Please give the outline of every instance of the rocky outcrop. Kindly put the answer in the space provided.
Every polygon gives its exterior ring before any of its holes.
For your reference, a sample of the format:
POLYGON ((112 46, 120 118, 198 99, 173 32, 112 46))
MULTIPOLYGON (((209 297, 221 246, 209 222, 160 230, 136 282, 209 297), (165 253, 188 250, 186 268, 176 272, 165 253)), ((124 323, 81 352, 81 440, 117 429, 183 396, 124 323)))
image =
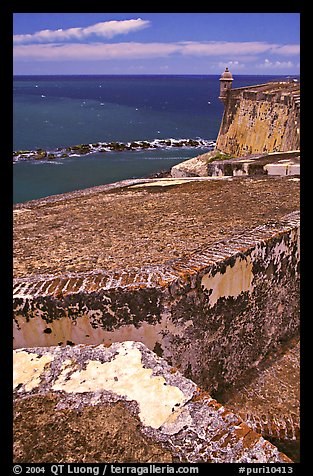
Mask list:
POLYGON ((127 151, 142 150, 164 148, 193 148, 206 147, 210 148, 214 146, 215 142, 211 140, 199 139, 156 139, 151 141, 134 141, 125 143, 116 141, 108 142, 99 142, 91 144, 83 144, 50 150, 38 149, 34 151, 30 150, 20 150, 13 152, 13 161, 30 160, 39 160, 63 158, 71 156, 80 156, 98 152, 102 153, 112 151, 119 151, 117 152, 127 151))

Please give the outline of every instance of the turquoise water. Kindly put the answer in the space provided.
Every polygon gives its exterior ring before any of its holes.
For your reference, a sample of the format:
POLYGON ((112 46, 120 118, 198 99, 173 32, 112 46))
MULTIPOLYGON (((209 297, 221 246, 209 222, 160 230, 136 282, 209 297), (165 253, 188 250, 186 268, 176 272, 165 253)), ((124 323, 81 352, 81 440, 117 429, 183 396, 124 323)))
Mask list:
MULTIPOLYGON (((219 90, 219 76, 194 76, 19 76, 14 78, 13 93, 13 150, 64 147, 85 143, 118 141, 122 142, 174 138, 216 140, 223 112, 223 104, 218 100, 219 90)), ((134 177, 141 177, 167 169, 179 162, 210 149, 165 149, 99 153, 86 156, 66 158, 43 162, 33 160, 15 163, 13 169, 13 198, 15 203, 134 177)), ((234 81, 234 87, 247 86, 278 78, 274 76, 238 76, 234 81)))
POLYGON ((118 152, 101 153, 78 157, 73 157, 51 161, 34 161, 14 163, 13 183, 14 197, 14 203, 22 202, 47 196, 114 182, 130 178, 139 178, 165 170, 169 170, 172 166, 197 154, 204 153, 207 149, 178 149, 165 151, 160 150, 144 151, 118 152))

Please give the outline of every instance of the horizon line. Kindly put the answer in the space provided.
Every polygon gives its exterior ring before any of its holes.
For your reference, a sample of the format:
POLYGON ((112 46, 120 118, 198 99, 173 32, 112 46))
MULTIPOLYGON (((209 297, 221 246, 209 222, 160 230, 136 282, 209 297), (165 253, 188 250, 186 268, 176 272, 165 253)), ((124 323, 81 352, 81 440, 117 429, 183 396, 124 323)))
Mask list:
MULTIPOLYGON (((203 73, 72 73, 74 74, 66 73, 51 73, 47 74, 35 73, 18 73, 13 75, 13 77, 20 76, 219 76, 223 73, 209 73, 211 74, 203 73)), ((263 74, 252 73, 246 74, 241 74, 233 73, 234 75, 239 76, 274 76, 293 77, 295 76, 300 77, 300 73, 282 74, 273 73, 263 74)))

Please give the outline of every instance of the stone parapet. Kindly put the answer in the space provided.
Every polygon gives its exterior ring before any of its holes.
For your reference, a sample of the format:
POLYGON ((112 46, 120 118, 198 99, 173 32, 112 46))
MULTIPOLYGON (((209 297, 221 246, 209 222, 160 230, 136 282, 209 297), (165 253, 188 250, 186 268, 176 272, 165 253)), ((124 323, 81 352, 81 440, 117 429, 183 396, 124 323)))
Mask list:
POLYGON ((271 349, 297 333, 299 329, 299 213, 294 212, 280 220, 257 227, 245 233, 217 242, 167 264, 108 272, 68 273, 58 276, 17 278, 14 283, 14 348, 86 343, 93 344, 110 344, 115 341, 134 340, 143 342, 199 384, 210 391, 232 384, 249 368, 256 365, 271 349))
POLYGON ((300 175, 300 150, 297 151, 279 152, 259 154, 253 154, 236 158, 227 158, 223 158, 223 154, 217 151, 206 153, 180 163, 172 167, 171 172, 171 177, 179 179, 193 177, 209 177, 254 176, 289 176, 300 175), (217 156, 217 161, 213 158, 217 156))
POLYGON ((134 462, 245 463, 289 463, 293 462, 259 434, 255 432, 235 414, 220 404, 207 393, 202 391, 190 380, 182 376, 179 372, 140 343, 128 341, 111 345, 37 348, 25 348, 14 351, 14 463, 67 462, 94 463, 108 461, 113 463, 134 462))

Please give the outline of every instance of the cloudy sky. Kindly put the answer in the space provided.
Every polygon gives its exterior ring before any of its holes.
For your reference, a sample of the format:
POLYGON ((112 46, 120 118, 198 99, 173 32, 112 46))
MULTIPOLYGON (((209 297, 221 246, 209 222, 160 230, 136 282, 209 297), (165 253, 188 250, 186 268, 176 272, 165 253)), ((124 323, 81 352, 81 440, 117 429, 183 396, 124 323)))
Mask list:
POLYGON ((267 74, 292 75, 299 74, 300 62, 300 14, 294 13, 115 13, 14 13, 14 74, 220 74, 227 65, 231 71, 238 74, 267 74))

